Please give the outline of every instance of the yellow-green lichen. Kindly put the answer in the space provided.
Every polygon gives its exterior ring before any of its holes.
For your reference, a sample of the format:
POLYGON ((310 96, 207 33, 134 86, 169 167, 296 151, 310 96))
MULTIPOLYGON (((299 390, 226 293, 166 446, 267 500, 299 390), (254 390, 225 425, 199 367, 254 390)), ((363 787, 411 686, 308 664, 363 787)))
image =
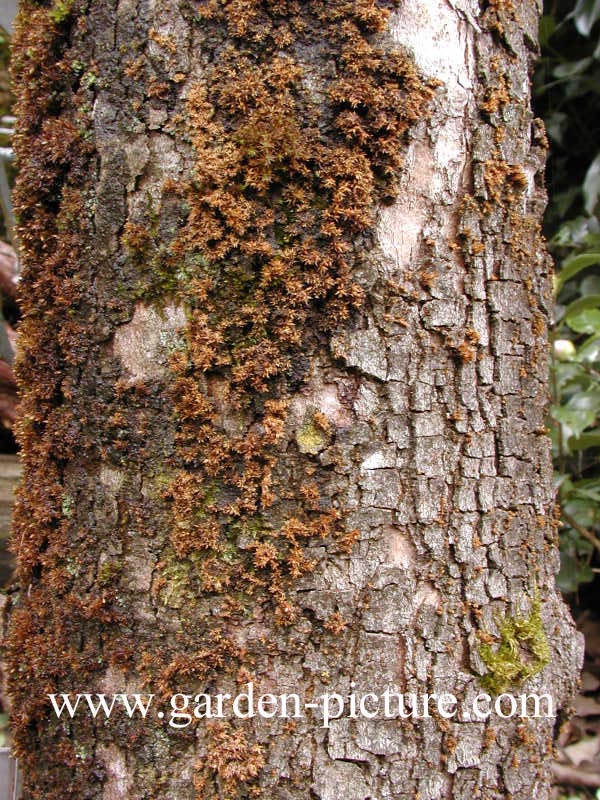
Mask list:
POLYGON ((501 618, 496 618, 499 634, 497 642, 487 642, 481 645, 479 654, 489 672, 481 680, 482 686, 495 695, 502 693, 512 686, 519 685, 542 671, 549 661, 550 652, 542 621, 539 594, 536 589, 532 602, 531 611, 527 617, 518 615, 501 618))
POLYGON ((329 426, 324 415, 320 412, 316 412, 308 415, 303 424, 296 433, 296 442, 301 453, 305 454, 316 455, 328 445, 330 439, 329 426))
POLYGON ((75 503, 74 499, 68 494, 64 494, 62 499, 61 508, 63 515, 68 518, 71 518, 72 516, 75 503))

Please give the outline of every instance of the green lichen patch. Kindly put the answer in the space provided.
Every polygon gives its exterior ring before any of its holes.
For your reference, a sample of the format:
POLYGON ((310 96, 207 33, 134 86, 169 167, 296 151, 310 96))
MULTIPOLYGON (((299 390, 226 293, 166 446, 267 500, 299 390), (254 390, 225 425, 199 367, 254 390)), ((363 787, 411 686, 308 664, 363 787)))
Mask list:
POLYGON ((75 500, 68 494, 64 494, 62 500, 61 506, 61 510, 64 516, 68 518, 72 517, 75 500))
POLYGON ((514 686, 518 686, 542 671, 549 661, 550 652, 541 617, 541 605, 537 591, 533 599, 530 613, 526 617, 519 615, 497 618, 499 635, 496 642, 482 644, 478 653, 489 671, 481 680, 481 685, 495 695, 499 694, 514 686))
POLYGON ((323 414, 318 412, 307 415, 308 417, 296 433, 296 439, 298 447, 301 453, 306 454, 316 455, 326 447, 330 440, 329 424, 323 414))

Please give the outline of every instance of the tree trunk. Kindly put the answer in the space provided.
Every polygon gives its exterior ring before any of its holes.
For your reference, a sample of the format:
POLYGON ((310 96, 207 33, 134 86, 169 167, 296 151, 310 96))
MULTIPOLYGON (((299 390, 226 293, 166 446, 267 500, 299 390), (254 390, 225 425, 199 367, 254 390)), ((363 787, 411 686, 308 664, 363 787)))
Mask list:
POLYGON ((548 798, 555 716, 467 718, 476 694, 549 693, 557 711, 569 705, 583 649, 553 582, 558 563, 549 441, 546 435, 549 265, 540 231, 546 137, 530 111, 528 71, 536 51, 538 8, 529 0, 493 0, 483 10, 467 0, 264 1, 56 0, 52 7, 22 0, 12 59, 19 114, 17 203, 24 265, 20 373, 23 394, 19 430, 25 465, 12 536, 19 563, 6 648, 16 750, 23 762, 25 799, 252 798, 348 800, 548 798), (255 693, 296 693, 307 704, 325 693, 452 693, 462 711, 450 717, 442 705, 425 718, 347 713, 325 725, 320 707, 298 717, 198 719, 182 729, 171 726, 169 696, 244 692, 251 681, 255 693), (148 718, 83 714, 57 719, 47 694, 66 692, 154 694, 148 718))

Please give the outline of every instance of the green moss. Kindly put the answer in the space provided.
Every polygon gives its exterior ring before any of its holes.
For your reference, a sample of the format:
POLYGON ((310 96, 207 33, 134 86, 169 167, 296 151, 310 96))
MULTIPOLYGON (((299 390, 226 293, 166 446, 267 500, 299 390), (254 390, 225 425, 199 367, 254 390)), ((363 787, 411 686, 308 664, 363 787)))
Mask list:
POLYGON ((189 560, 180 560, 173 556, 166 563, 161 572, 161 576, 163 583, 160 593, 162 604, 173 608, 180 608, 194 601, 195 593, 190 585, 190 580, 193 567, 189 560))
POLYGON ((232 543, 226 543, 221 546, 220 558, 227 564, 231 565, 239 561, 239 556, 237 547, 232 543))
POLYGON ((164 498, 165 495, 172 486, 176 471, 165 468, 165 469, 153 475, 148 481, 144 490, 147 496, 152 499, 164 498))
POLYGON ((549 661, 550 652, 541 617, 541 607, 538 590, 535 591, 530 614, 526 618, 519 615, 513 617, 497 618, 499 634, 499 642, 494 644, 483 644, 480 648, 479 653, 489 673, 481 679, 481 685, 495 695, 505 691, 511 686, 519 685, 542 671, 549 661))
POLYGON ((79 562, 73 559, 69 558, 66 561, 66 569, 68 574, 72 577, 76 577, 80 574, 81 566, 79 562))
POLYGON ((89 750, 84 744, 75 743, 74 746, 75 758, 82 760, 86 759, 91 755, 89 750))
POLYGON ((120 561, 110 561, 110 560, 103 563, 98 572, 98 583, 103 586, 108 584, 111 582, 121 574, 123 570, 123 563, 120 561))
POLYGON ((74 0, 56 0, 52 8, 49 13, 50 18, 55 24, 59 25, 67 19, 71 15, 73 8, 74 0))

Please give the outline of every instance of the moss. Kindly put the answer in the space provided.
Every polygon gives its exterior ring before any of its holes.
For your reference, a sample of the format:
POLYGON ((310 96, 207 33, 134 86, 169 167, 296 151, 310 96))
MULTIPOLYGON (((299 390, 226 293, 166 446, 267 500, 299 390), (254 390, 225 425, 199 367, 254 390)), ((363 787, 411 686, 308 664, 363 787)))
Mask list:
POLYGON ((531 602, 531 610, 527 618, 519 615, 496 619, 499 633, 498 642, 481 644, 479 653, 489 673, 481 679, 482 686, 497 695, 511 687, 519 685, 542 671, 549 661, 550 652, 541 617, 541 605, 537 589, 531 602))
POLYGON ((180 608, 185 604, 193 603, 195 595, 191 579, 193 571, 193 564, 189 561, 184 561, 170 554, 163 562, 160 572, 159 598, 163 605, 175 608, 180 608))
POLYGON ((111 583, 120 576, 124 567, 122 560, 107 560, 102 565, 98 571, 98 575, 97 579, 100 585, 105 586, 111 583))
MULTIPOLYGON (((378 4, 336 2, 253 6, 215 1, 198 7, 203 24, 210 29, 211 64, 203 79, 186 88, 187 129, 198 160, 189 186, 177 189, 187 205, 185 218, 161 263, 172 274, 186 264, 186 282, 172 289, 191 309, 185 349, 171 358, 174 376, 172 396, 178 420, 177 447, 188 465, 174 480, 172 495, 173 524, 171 542, 180 556, 203 553, 203 586, 221 590, 234 584, 274 608, 277 618, 291 622, 295 617, 288 595, 293 579, 311 568, 302 544, 313 535, 333 540, 342 550, 355 538, 346 531, 342 515, 323 514, 327 498, 304 497, 300 486, 277 485, 295 358, 308 351, 309 337, 328 336, 361 308, 364 293, 351 277, 362 259, 355 241, 372 233, 377 206, 394 198, 409 128, 426 115, 435 87, 421 79, 409 58, 382 39, 390 9, 378 4), (317 103, 294 46, 299 30, 323 63, 323 82, 317 103), (244 547, 237 547, 235 532, 246 539, 239 522, 270 518, 244 547), (203 504, 203 486, 216 479, 219 491, 208 509, 203 504), (334 75, 327 66, 339 65, 334 75), (203 390, 198 377, 208 380, 203 390)), ((315 410, 295 434, 302 464, 326 447, 332 436, 327 420, 315 410)), ((140 255, 146 246, 142 227, 139 238, 140 255)))
MULTIPOLYGON (((189 180, 164 185, 161 203, 129 204, 123 214, 97 182, 97 161, 90 118, 98 87, 114 73, 119 52, 89 47, 101 20, 85 20, 86 3, 55 0, 53 7, 23 0, 13 61, 20 106, 18 207, 24 256, 21 379, 24 390, 19 437, 26 456, 27 497, 15 517, 23 591, 10 628, 9 664, 24 677, 15 694, 17 753, 30 761, 28 796, 66 800, 48 789, 47 774, 69 769, 69 798, 102 794, 102 773, 74 752, 72 741, 86 741, 85 722, 73 721, 73 734, 49 730, 43 692, 31 692, 31 684, 95 686, 109 663, 166 691, 238 677, 239 666, 267 656, 271 642, 247 643, 249 653, 234 644, 237 629, 258 618, 265 629, 291 625, 301 612, 293 601, 295 581, 314 568, 307 547, 321 540, 333 553, 348 552, 358 538, 323 487, 332 482, 310 451, 333 436, 326 421, 313 411, 302 434, 309 449, 289 451, 289 404, 307 372, 296 368, 363 309, 363 293, 355 281, 373 233, 378 206, 394 198, 411 127, 424 118, 435 88, 421 79, 410 59, 385 38, 390 2, 370 0, 294 3, 200 3, 196 34, 202 37, 203 79, 150 86, 149 95, 166 96, 187 119, 169 129, 193 144, 197 164, 189 180), (105 346, 116 326, 129 320, 136 298, 164 304, 167 296, 190 309, 184 340, 171 340, 169 396, 159 380, 128 389, 105 346), (132 531, 144 531, 161 557, 151 584, 163 611, 141 649, 119 611, 129 600, 126 586, 115 592, 121 561, 101 562, 102 535, 123 539, 132 531), (87 502, 86 490, 97 491, 81 464, 99 463, 137 477, 118 489, 119 531, 90 531, 90 520, 102 522, 102 512, 87 502), (317 99, 298 54, 309 51, 323 82, 317 99), (120 244, 118 258, 107 263, 104 234, 120 244), (73 581, 76 575, 97 575, 85 592, 73 581), (50 765, 40 779, 34 760, 50 765), (104 665, 97 658, 100 641, 104 665)), ((220 796, 219 781, 234 795, 252 795, 264 763, 259 745, 234 728, 215 733, 205 750, 202 797, 220 796)), ((126 45, 120 51, 132 96, 146 71, 145 56, 126 64, 126 45)), ((127 189, 115 166, 115 192, 127 189)), ((327 630, 340 631, 343 621, 334 615, 327 630)), ((155 34, 156 42, 170 52, 173 44, 155 34)), ((143 51, 148 43, 140 39, 131 49, 143 51)), ((148 741, 162 735, 152 727, 148 741)), ((127 736, 146 735, 129 728, 127 736)))
POLYGON ((81 566, 79 562, 75 559, 69 558, 66 561, 66 570, 68 574, 72 577, 76 577, 80 574, 81 566))
POLYGON ((57 25, 60 25, 70 17, 73 11, 74 4, 74 0, 56 0, 49 12, 50 19, 57 25))
MULTIPOLYGON (((240 790, 250 787, 265 765, 264 746, 258 743, 249 742, 244 730, 235 727, 230 723, 217 722, 210 726, 206 756, 195 766, 194 785, 198 797, 206 797, 207 783, 210 779, 211 772, 219 777, 222 788, 221 796, 227 800, 234 800, 240 796, 240 790)), ((252 791, 247 796, 262 796, 262 792, 252 791)))

